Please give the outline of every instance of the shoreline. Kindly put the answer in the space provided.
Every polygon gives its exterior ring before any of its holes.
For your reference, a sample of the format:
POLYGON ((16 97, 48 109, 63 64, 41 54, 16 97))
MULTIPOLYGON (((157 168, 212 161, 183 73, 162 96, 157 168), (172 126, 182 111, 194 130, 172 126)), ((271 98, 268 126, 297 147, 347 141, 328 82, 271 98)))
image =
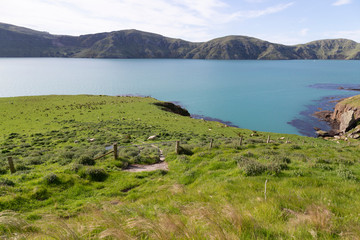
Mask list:
POLYGON ((294 119, 287 123, 291 125, 296 128, 301 135, 309 137, 317 137, 316 130, 331 131, 331 127, 323 118, 319 118, 320 114, 315 113, 321 112, 325 115, 329 114, 334 108, 337 101, 342 99, 346 96, 343 95, 339 96, 331 95, 333 96, 328 96, 315 100, 313 100, 311 104, 305 105, 305 109, 298 114, 294 119))
POLYGON ((332 95, 326 96, 316 100, 313 100, 311 104, 305 106, 305 110, 301 111, 297 117, 288 123, 297 129, 301 135, 312 137, 319 137, 321 132, 323 135, 326 131, 326 135, 333 136, 338 134, 339 123, 331 119, 331 115, 332 115, 335 108, 336 104, 344 99, 351 97, 359 94, 354 92, 360 92, 359 84, 314 84, 309 86, 309 87, 318 89, 333 90, 351 92, 353 93, 349 95, 343 95, 339 93, 338 95, 332 95))
POLYGON ((240 128, 240 127, 232 123, 231 121, 227 121, 216 118, 214 118, 202 115, 195 114, 191 114, 191 118, 196 119, 202 119, 206 121, 213 121, 221 123, 226 125, 230 127, 240 128))
MULTIPOLYGON (((338 97, 333 96, 328 98, 330 99, 327 103, 334 106, 330 109, 332 110, 326 109, 324 110, 320 108, 319 111, 315 111, 312 115, 321 121, 326 123, 327 124, 329 128, 325 129, 314 127, 315 132, 316 130, 317 137, 334 137, 342 134, 340 129, 341 123, 335 119, 334 119, 333 115, 335 111, 336 105, 340 102, 348 98, 358 95, 359 94, 353 94, 351 95, 343 96, 342 98, 338 96, 338 97)), ((360 89, 358 88, 349 87, 349 85, 347 85, 347 87, 343 85, 331 84, 332 90, 335 86, 337 90, 344 91, 353 91, 357 92, 360 91, 360 89)), ((351 86, 355 86, 353 85, 351 84, 351 86)))
MULTIPOLYGON (((210 117, 205 115, 197 114, 193 114, 189 112, 190 113, 190 117, 194 119, 202 119, 206 121, 212 121, 221 123, 230 127, 241 128, 230 121, 228 121, 217 118, 210 117)), ((169 101, 169 102, 174 104, 178 106, 187 111, 188 111, 187 109, 181 102, 177 101, 169 101)))

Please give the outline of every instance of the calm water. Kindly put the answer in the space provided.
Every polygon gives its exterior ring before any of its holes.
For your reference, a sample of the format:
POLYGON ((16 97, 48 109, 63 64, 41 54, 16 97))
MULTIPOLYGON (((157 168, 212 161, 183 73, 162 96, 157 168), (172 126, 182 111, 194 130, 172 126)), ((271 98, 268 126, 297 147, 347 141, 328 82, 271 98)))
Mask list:
POLYGON ((320 103, 316 102, 326 96, 345 96, 354 95, 359 92, 339 90, 333 87, 315 87, 336 84, 360 84, 360 61, 251 61, 197 60, 155 60, 145 59, 128 60, 106 59, 72 59, 50 58, 0 58, 0 97, 58 94, 89 94, 122 95, 129 94, 151 96, 161 100, 178 102, 189 110, 192 114, 203 115, 228 121, 242 128, 264 131, 312 135, 311 133, 299 130, 295 120, 309 123, 309 107, 320 103), (314 87, 308 87, 315 84, 321 84, 314 87))

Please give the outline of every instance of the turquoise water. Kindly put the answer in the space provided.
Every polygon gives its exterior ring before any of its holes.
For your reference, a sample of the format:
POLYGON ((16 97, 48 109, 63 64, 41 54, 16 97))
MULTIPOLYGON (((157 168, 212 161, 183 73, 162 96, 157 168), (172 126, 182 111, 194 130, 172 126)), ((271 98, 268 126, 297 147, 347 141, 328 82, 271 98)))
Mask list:
POLYGON ((74 59, 52 58, 0 58, 0 97, 58 94, 89 94, 124 95, 128 94, 150 96, 161 100, 179 102, 193 114, 202 115, 231 122, 235 125, 244 128, 263 131, 299 134, 299 129, 287 123, 299 117, 299 113, 305 110, 307 105, 314 104, 314 100, 333 95, 354 95, 358 92, 331 89, 308 87, 314 84, 360 84, 360 61, 315 61, 311 60, 297 61, 264 61, 188 60, 166 60, 138 59, 130 60, 108 59, 74 59))

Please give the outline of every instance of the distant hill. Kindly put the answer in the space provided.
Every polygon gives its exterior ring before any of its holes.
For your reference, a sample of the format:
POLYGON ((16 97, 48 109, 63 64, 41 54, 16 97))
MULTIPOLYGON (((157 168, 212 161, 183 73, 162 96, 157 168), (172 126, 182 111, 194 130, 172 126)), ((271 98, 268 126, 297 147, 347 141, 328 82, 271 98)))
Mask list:
POLYGON ((16 26, 8 24, 0 23, 0 57, 67 57, 90 58, 173 58, 196 59, 262 59, 266 60, 299 59, 353 59, 360 60, 360 44, 351 40, 341 39, 321 40, 299 45, 291 46, 273 43, 254 38, 243 36, 228 36, 211 40, 206 42, 196 43, 183 40, 165 37, 161 35, 135 30, 126 30, 103 33, 84 35, 79 36, 53 35, 49 33, 16 26))

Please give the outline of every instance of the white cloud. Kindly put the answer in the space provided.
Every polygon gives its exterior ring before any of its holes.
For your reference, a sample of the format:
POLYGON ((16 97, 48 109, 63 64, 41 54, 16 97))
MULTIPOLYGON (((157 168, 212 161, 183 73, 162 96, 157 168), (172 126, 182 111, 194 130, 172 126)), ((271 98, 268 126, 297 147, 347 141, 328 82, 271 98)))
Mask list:
POLYGON ((335 6, 339 6, 349 4, 353 1, 351 0, 338 0, 331 5, 335 6))
POLYGON ((288 8, 294 4, 294 2, 289 2, 291 3, 284 4, 280 4, 275 6, 269 7, 265 9, 259 10, 241 11, 238 12, 232 15, 231 18, 257 18, 263 16, 280 12, 288 8))
POLYGON ((225 0, 153 0, 149 1, 143 0, 104 0, 100 1, 88 0, 10 0, 0 0, 1 4, 0 11, 0 22, 8 23, 31 28, 56 34, 76 35, 127 29, 137 29, 162 34, 171 37, 175 37, 193 41, 204 41, 214 37, 213 34, 214 29, 220 29, 226 25, 240 20, 254 18, 276 13, 290 7, 294 3, 283 4, 277 5, 263 9, 237 11, 227 4, 225 0))

